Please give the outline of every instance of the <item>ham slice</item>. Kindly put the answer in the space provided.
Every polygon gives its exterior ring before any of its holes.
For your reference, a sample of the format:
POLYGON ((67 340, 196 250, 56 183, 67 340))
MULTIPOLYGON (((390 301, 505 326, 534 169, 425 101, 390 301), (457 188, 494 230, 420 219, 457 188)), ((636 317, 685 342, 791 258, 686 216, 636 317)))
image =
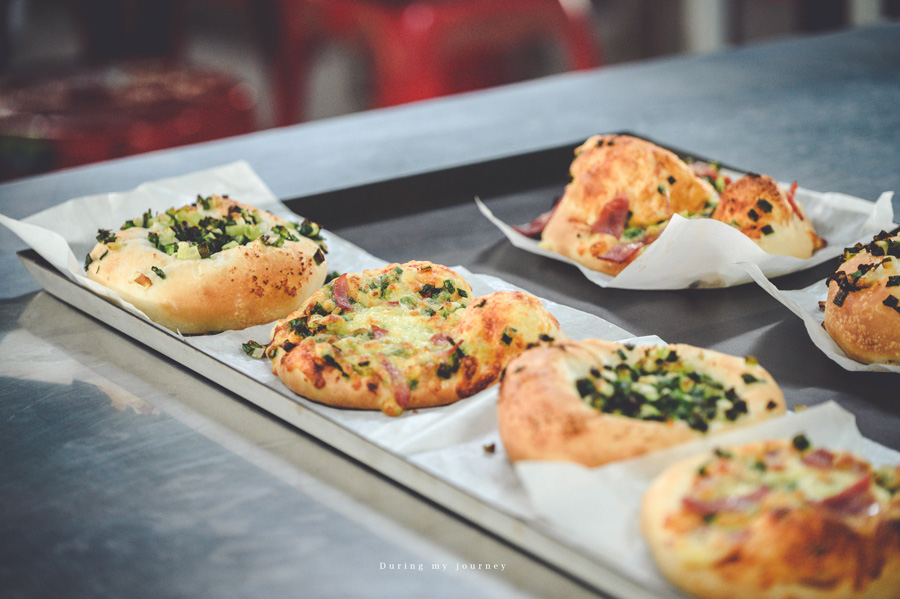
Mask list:
POLYGON ((633 242, 616 245, 597 258, 617 263, 625 263, 631 260, 640 249, 646 244, 641 241, 633 242))
POLYGON ((872 510, 873 506, 877 509, 878 504, 870 490, 871 484, 871 476, 865 476, 839 493, 821 500, 820 504, 832 511, 845 515, 873 515, 872 510))
POLYGON ((820 448, 809 452, 803 455, 802 460, 803 463, 808 466, 819 469, 829 469, 833 466, 834 460, 834 454, 825 449, 820 448))
POLYGON ((346 312, 352 311, 353 309, 348 296, 348 287, 347 274, 345 273, 335 280, 332 287, 332 294, 336 305, 346 312))
POLYGON ((411 395, 411 391, 408 383, 405 377, 398 368, 384 358, 381 363, 385 370, 390 375, 391 384, 394 394, 394 398, 398 406, 405 410, 408 406, 411 395))
POLYGON ((734 495, 711 500, 706 500, 691 496, 684 497, 682 501, 684 507, 690 511, 703 516, 711 516, 721 512, 732 511, 740 511, 748 508, 756 504, 764 498, 770 491, 768 487, 761 487, 755 491, 744 495, 734 495))
POLYGON ((802 220, 804 220, 803 214, 796 202, 795 197, 798 185, 798 184, 795 180, 786 194, 787 201, 788 201, 796 215, 802 220))
POLYGON ((622 236, 628 218, 629 208, 629 200, 624 196, 620 195, 615 197, 604 205, 599 216, 591 226, 590 230, 595 233, 608 234, 618 238, 622 236))
POLYGON ((547 224, 559 205, 561 200, 561 198, 556 201, 556 202, 551 210, 543 213, 530 222, 522 225, 514 225, 512 228, 521 234, 533 238, 539 238, 547 224))

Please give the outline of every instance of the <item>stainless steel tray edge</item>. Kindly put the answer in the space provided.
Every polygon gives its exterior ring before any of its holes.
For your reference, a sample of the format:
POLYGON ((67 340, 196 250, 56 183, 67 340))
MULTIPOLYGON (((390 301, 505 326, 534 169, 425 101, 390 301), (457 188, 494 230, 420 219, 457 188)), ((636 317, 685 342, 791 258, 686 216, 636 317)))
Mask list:
POLYGON ((95 295, 64 276, 30 250, 19 252, 20 259, 33 278, 46 292, 189 369, 379 473, 528 553, 533 555, 602 592, 625 599, 650 599, 659 597, 601 562, 593 560, 582 551, 532 523, 500 511, 455 485, 424 470, 397 454, 373 443, 324 416, 310 410, 248 376, 231 368, 183 341, 167 330, 150 323, 95 295))

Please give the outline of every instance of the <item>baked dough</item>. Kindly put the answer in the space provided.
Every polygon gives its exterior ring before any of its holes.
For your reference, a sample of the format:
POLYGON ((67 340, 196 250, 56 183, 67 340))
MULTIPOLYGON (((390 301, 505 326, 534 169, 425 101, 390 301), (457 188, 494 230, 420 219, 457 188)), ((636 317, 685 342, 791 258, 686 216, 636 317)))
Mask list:
POLYGON ((824 307, 824 326, 839 347, 852 359, 866 363, 900 363, 900 236, 893 236, 883 232, 867 244, 859 244, 845 250, 839 268, 828 280, 828 295, 824 307))
POLYGON ((114 290, 120 298, 141 310, 153 321, 184 334, 210 333, 273 322, 294 310, 316 289, 324 284, 327 272, 325 247, 316 224, 307 220, 298 225, 224 196, 199 197, 194 204, 156 214, 149 212, 125 223, 119 231, 99 230, 98 242, 84 261, 88 278, 114 290))
POLYGON ((749 237, 767 253, 792 256, 804 259, 811 257, 813 253, 825 246, 825 241, 817 235, 802 206, 794 199, 797 183, 785 192, 770 176, 751 173, 727 185, 722 192, 719 203, 711 217, 734 226, 749 237))
POLYGON ((545 226, 540 243, 541 247, 568 257, 594 270, 613 275, 617 274, 629 264, 660 234, 674 212, 686 216, 709 216, 718 201, 718 195, 712 185, 672 152, 644 140, 626 135, 598 135, 590 138, 576 150, 576 157, 570 167, 572 179, 545 226))
POLYGON ((739 597, 743 599, 898 599, 900 589, 900 467, 874 469, 870 464, 848 453, 809 447, 807 439, 800 435, 793 440, 773 440, 719 449, 676 463, 654 480, 644 495, 641 510, 641 529, 657 565, 673 584, 699 598, 739 597))
POLYGON ((273 371, 290 390, 311 400, 338 407, 379 410, 393 417, 406 410, 449 404, 479 392, 496 382, 509 360, 527 348, 562 337, 558 322, 533 295, 517 291, 502 291, 475 298, 468 283, 450 268, 429 262, 416 261, 340 276, 312 295, 300 309, 277 324, 265 353, 273 365, 273 371))
POLYGON ((796 183, 784 191, 771 177, 751 173, 734 182, 721 172, 719 164, 680 159, 672 152, 645 140, 625 135, 598 135, 590 138, 579 147, 570 168, 572 179, 554 208, 526 225, 514 228, 522 234, 533 237, 540 235, 540 247, 567 257, 593 270, 615 276, 645 251, 646 247, 657 239, 675 214, 688 218, 714 218, 739 229, 768 253, 807 258, 826 244, 817 234, 803 208, 795 199, 796 183))
POLYGON ((781 414, 785 411, 783 395, 769 374, 753 358, 741 358, 682 344, 663 346, 632 346, 596 339, 564 341, 530 350, 510 363, 501 383, 498 406, 499 433, 510 460, 558 460, 575 462, 591 467, 632 457, 781 414))

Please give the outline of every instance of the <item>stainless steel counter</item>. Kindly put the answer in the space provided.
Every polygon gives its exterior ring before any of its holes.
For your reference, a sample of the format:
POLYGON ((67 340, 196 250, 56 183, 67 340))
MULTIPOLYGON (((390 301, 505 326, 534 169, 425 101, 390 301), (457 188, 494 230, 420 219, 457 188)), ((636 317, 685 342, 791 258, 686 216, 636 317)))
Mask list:
MULTIPOLYGON (((593 596, 597 593, 266 414, 236 396, 38 290, 14 254, 25 245, 3 228, 0 232, 2 362, 0 366, 0 588, 11 597, 155 596, 166 597, 593 596), (456 569, 466 563, 498 569, 456 569)), ((900 190, 900 25, 887 25, 841 34, 783 42, 701 58, 680 58, 618 67, 314 123, 90 166, 0 186, 0 212, 18 219, 76 196, 131 188, 142 182, 245 158, 276 193, 286 199, 559 145, 602 131, 628 130, 746 169, 769 173, 812 189, 839 191, 874 200, 882 190, 900 190)), ((336 227, 335 232, 387 260, 426 258, 500 276, 531 291, 601 316, 629 331, 736 353, 762 355, 793 406, 833 399, 856 414, 863 434, 900 450, 900 395, 894 374, 848 374, 818 352, 795 317, 756 287, 670 292, 599 290, 571 269, 515 251, 469 202, 417 211, 336 227)), ((492 199, 495 212, 511 221, 543 206, 543 196, 492 199)), ((777 280, 780 287, 799 288, 826 276, 829 265, 777 280)))

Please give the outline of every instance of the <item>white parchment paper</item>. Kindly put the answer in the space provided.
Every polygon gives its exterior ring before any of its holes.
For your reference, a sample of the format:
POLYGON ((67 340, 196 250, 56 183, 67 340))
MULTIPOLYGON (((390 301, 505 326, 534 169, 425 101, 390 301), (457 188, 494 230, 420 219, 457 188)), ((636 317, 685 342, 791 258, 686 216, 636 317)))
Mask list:
POLYGON ((825 279, 799 290, 781 290, 774 285, 755 264, 741 264, 745 270, 759 286, 803 320, 806 329, 813 343, 827 356, 842 367, 850 371, 885 372, 900 373, 900 365, 876 364, 866 364, 848 357, 834 341, 823 326, 824 313, 819 307, 819 303, 826 300, 828 292, 827 283, 825 279))
POLYGON ((809 268, 839 255, 844 248, 893 226, 892 192, 884 192, 875 203, 836 192, 824 193, 798 188, 795 198, 801 203, 819 235, 825 239, 828 245, 808 259, 768 254, 740 231, 724 223, 710 219, 687 219, 675 214, 660 237, 618 275, 612 276, 592 270, 566 257, 539 247, 537 240, 524 236, 496 217, 478 197, 475 201, 479 209, 508 239, 517 248, 574 265, 592 282, 602 287, 650 290, 725 287, 743 284, 751 281, 747 272, 738 264, 743 262, 755 264, 770 278, 809 268))

